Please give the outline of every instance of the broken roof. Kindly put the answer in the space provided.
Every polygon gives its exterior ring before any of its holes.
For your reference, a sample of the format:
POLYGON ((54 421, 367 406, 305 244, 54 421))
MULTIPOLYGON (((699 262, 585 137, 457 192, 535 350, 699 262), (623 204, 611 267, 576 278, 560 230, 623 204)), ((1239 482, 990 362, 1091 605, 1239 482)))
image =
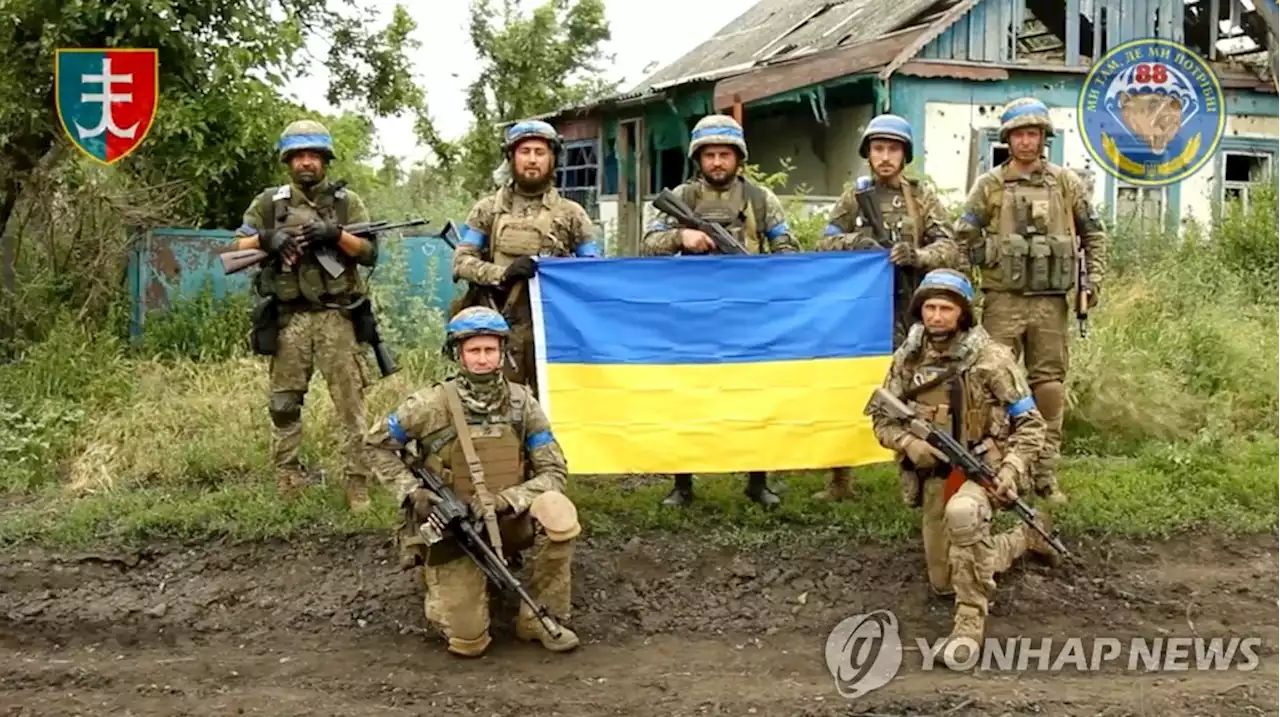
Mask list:
POLYGON ((745 71, 756 64, 794 58, 813 53, 873 40, 901 28, 934 6, 941 10, 955 4, 956 0, 762 0, 697 47, 634 87, 631 92, 650 91, 697 80, 709 80, 745 71))

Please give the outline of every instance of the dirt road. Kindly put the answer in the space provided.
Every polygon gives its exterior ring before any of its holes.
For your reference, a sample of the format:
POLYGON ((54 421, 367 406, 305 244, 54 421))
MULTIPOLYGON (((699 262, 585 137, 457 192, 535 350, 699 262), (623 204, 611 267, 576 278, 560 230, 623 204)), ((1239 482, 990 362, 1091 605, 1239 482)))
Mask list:
POLYGON ((513 641, 514 602, 499 604, 493 649, 478 662, 452 658, 425 625, 415 573, 398 571, 388 544, 373 536, 305 545, 169 546, 140 554, 55 554, 34 550, 0 556, 0 715, 103 716, 245 715, 353 717, 404 715, 805 715, 934 715, 950 717, 1057 715, 1250 717, 1275 712, 1277 701, 1277 558, 1275 537, 1230 542, 1208 538, 1142 546, 1114 541, 1076 546, 1089 567, 1056 571, 1031 563, 1002 576, 988 632, 995 637, 1092 638, 1248 636, 1263 637, 1255 671, 1224 670, 1147 673, 1127 670, 1123 657, 1100 672, 925 671, 915 638, 942 638, 950 629, 950 606, 927 598, 919 546, 795 544, 741 553, 700 548, 685 538, 646 535, 621 544, 587 543, 578 551, 574 626, 585 646, 565 656, 513 641), (849 615, 884 608, 895 611, 909 652, 897 679, 856 701, 841 697, 825 664, 824 645, 831 629, 849 615))

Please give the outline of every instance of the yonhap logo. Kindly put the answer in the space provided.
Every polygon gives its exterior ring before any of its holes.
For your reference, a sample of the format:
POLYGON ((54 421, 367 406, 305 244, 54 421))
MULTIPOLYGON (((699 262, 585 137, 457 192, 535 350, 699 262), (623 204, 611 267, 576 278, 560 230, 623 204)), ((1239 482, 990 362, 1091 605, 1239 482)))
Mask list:
POLYGON ((827 640, 825 650, 826 666, 833 676, 838 694, 848 699, 855 699, 883 686, 896 677, 904 659, 898 619, 889 610, 878 610, 870 613, 852 616, 840 622, 832 631, 827 640))

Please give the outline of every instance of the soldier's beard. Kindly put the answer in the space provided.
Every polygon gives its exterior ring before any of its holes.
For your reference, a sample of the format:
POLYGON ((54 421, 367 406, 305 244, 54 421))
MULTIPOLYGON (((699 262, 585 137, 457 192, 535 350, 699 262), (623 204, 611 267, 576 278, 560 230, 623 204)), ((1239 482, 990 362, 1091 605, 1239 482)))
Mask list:
POLYGON ((314 172, 307 170, 298 170, 291 173, 292 180, 303 188, 310 188, 320 183, 324 177, 323 171, 318 172, 314 172))
POLYGON ((517 189, 526 194, 535 195, 544 192, 550 183, 550 179, 553 173, 550 170, 545 173, 535 178, 526 175, 522 173, 517 173, 513 172, 513 179, 517 189))

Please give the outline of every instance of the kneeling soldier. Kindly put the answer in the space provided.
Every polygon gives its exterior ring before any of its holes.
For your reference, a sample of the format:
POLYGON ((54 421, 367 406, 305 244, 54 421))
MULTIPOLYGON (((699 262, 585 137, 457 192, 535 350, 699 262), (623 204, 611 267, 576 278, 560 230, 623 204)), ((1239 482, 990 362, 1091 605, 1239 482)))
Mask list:
MULTIPOLYGON (((566 462, 545 415, 526 386, 506 380, 500 369, 511 329, 498 311, 474 306, 458 313, 447 325, 446 348, 460 364, 460 375, 414 393, 366 435, 370 464, 381 483, 392 487, 406 517, 397 541, 406 549, 406 568, 422 563, 427 591, 426 618, 444 632, 450 653, 470 657, 481 656, 490 644, 486 575, 448 538, 427 548, 417 529, 432 513, 436 495, 422 487, 399 454, 412 444, 428 469, 452 482, 452 489, 480 517, 490 496, 497 516, 502 551, 509 557, 532 548, 532 574, 528 589, 534 600, 545 606, 557 622, 568 620, 571 601, 571 558, 580 528, 575 507, 563 493, 567 478, 566 462)), ((547 632, 528 606, 522 603, 516 629, 518 638, 537 642, 557 653, 578 647, 579 638, 565 627, 557 639, 547 632)))

